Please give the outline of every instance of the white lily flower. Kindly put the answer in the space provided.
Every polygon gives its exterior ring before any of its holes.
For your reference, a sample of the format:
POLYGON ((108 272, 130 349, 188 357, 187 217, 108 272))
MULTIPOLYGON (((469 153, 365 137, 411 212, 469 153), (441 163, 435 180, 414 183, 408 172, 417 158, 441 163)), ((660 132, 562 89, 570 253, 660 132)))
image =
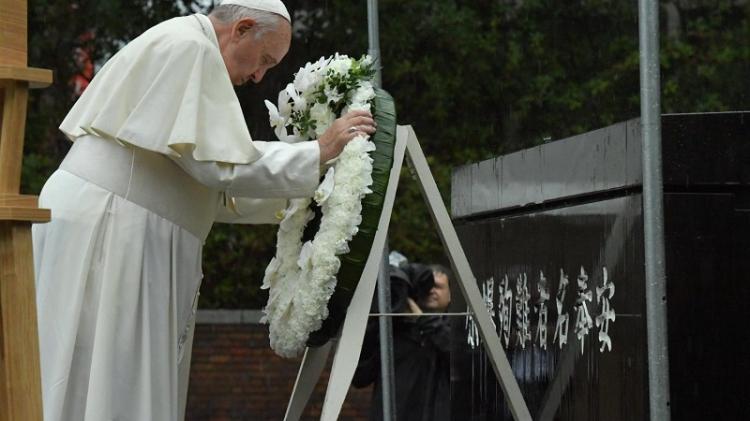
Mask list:
POLYGON ((294 87, 300 92, 307 92, 313 90, 322 79, 323 76, 321 70, 326 65, 326 58, 322 58, 314 63, 309 63, 295 74, 295 78, 293 82, 294 87))
POLYGON ((287 90, 293 85, 288 84, 286 89, 280 91, 278 97, 279 111, 280 115, 281 115, 288 119, 291 115, 292 107, 290 103, 291 98, 287 90))
POLYGON ((315 64, 317 70, 323 68, 330 59, 324 56, 318 59, 315 64))
POLYGON ((307 106, 307 102, 305 98, 298 93, 293 85, 289 84, 284 90, 289 97, 293 102, 293 111, 303 111, 307 106))
POLYGON ((286 128, 287 119, 281 116, 278 110, 274 104, 267 100, 264 101, 264 102, 269 112, 269 119, 270 125, 274 128, 274 132, 279 140, 283 141, 287 141, 289 137, 287 133, 286 128))
MULTIPOLYGON (((276 129, 275 132, 277 136, 282 142, 292 144, 301 142, 307 140, 303 137, 297 134, 288 134, 286 127, 278 129, 276 129)), ((298 131, 294 129, 295 133, 298 131)))
POLYGON ((302 90, 306 90, 312 75, 310 74, 312 73, 310 69, 311 64, 308 61, 307 65, 302 68, 296 73, 294 78, 293 85, 297 88, 302 90))
POLYGON ((319 186, 314 195, 314 199, 320 206, 327 201, 333 191, 335 183, 334 179, 335 171, 334 167, 329 168, 324 177, 324 179, 319 186))
POLYGON ((264 102, 268 110, 269 114, 269 120, 271 127, 275 128, 279 126, 283 127, 286 122, 284 118, 280 115, 279 111, 275 105, 266 99, 264 102))
POLYGON ((336 102, 340 101, 344 96, 344 93, 338 91, 338 89, 327 84, 326 85, 324 91, 325 96, 327 97, 329 101, 336 102))

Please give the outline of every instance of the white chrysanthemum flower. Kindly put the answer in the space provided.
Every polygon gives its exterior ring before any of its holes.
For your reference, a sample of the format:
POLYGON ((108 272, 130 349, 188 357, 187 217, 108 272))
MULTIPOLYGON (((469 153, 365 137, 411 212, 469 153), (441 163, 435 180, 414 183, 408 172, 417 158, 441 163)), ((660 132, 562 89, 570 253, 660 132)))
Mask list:
POLYGON ((359 84, 361 85, 354 92, 350 101, 353 104, 361 104, 368 103, 375 97, 375 93, 371 82, 366 81, 359 84))
POLYGON ((352 61, 346 56, 337 56, 328 64, 328 69, 333 70, 333 72, 339 75, 346 75, 350 70, 352 65, 352 61))
POLYGON ((350 105, 344 108, 342 112, 344 114, 345 114, 352 111, 364 111, 371 112, 371 107, 369 103, 365 104, 356 104, 350 105))
POLYGON ((371 83, 369 82, 362 82, 357 90, 355 90, 349 103, 342 112, 346 113, 352 111, 357 111, 362 110, 367 111, 371 111, 370 101, 375 97, 375 93, 371 83))
POLYGON ((333 122, 336 118, 336 116, 327 104, 315 103, 310 109, 310 117, 315 120, 316 124, 315 132, 317 136, 321 136, 333 122))

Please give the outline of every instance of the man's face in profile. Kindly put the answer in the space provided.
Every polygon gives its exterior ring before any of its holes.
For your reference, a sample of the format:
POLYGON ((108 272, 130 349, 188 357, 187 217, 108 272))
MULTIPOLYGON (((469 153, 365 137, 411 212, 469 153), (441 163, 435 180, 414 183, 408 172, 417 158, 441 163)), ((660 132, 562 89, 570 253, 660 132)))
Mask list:
POLYGON ((451 299, 451 295, 448 278, 444 273, 438 272, 433 272, 434 280, 434 285, 427 296, 424 299, 421 304, 422 309, 428 312, 444 312, 450 303, 451 299))
POLYGON ((230 38, 221 51, 230 79, 234 85, 240 86, 250 82, 259 83, 263 78, 266 72, 280 62, 289 51, 291 39, 291 26, 286 22, 280 22, 274 29, 257 36, 258 27, 255 21, 249 18, 245 18, 237 21, 232 25, 230 38))

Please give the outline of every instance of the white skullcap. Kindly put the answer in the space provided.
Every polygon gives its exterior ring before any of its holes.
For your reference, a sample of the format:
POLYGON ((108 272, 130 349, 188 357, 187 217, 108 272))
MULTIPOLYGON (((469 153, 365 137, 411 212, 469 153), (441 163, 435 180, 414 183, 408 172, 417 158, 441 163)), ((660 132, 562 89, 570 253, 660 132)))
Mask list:
POLYGON ((281 0, 223 0, 219 5, 237 5, 252 9, 265 11, 277 14, 285 18, 289 22, 291 23, 291 19, 288 11, 281 0))

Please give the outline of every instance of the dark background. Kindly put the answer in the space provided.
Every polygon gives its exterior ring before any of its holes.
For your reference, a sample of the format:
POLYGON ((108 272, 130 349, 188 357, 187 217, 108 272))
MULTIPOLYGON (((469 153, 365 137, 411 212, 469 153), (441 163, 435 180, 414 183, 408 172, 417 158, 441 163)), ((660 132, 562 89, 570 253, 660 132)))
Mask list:
MULTIPOLYGON (((383 86, 395 97, 400 124, 413 124, 447 203, 451 168, 623 121, 639 115, 637 2, 633 0, 464 0, 384 0, 380 2, 380 42, 382 53, 383 86)), ((71 79, 82 71, 73 56, 77 47, 89 51, 97 68, 122 45, 151 26, 167 18, 210 8, 211 1, 106 0, 67 2, 47 0, 29 0, 30 66, 54 69, 56 82, 51 88, 33 92, 29 108, 22 190, 37 194, 70 145, 56 128, 75 99, 71 79)), ((748 109, 750 82, 750 2, 746 0, 674 0, 661 2, 662 30, 661 48, 663 111, 688 112, 748 109)), ((367 51, 367 14, 365 0, 289 0, 285 1, 294 19, 295 36, 288 57, 268 74, 261 85, 238 89, 251 132, 256 139, 272 138, 262 99, 273 99, 303 63, 337 52, 359 56, 367 51)), ((274 251, 275 227, 216 226, 208 240, 204 255, 205 277, 200 305, 204 308, 259 308, 266 299, 259 287, 263 272, 274 251)), ((390 235, 390 246, 418 261, 442 261, 445 257, 415 183, 405 176, 397 197, 390 235)))

